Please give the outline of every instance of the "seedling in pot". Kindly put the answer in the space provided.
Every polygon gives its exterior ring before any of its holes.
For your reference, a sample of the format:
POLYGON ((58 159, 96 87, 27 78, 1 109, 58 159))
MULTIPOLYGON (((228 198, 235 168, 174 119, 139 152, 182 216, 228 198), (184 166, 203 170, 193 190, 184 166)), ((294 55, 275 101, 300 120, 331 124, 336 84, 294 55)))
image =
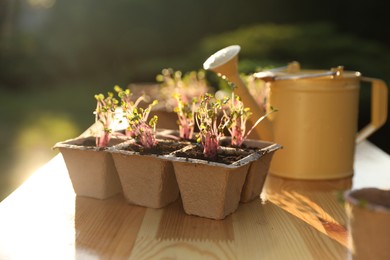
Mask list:
POLYGON ((98 122, 102 124, 103 129, 100 134, 96 135, 96 147, 107 147, 111 138, 112 130, 111 126, 114 120, 115 116, 115 112, 118 105, 118 100, 114 97, 112 92, 108 92, 106 97, 102 94, 95 94, 95 98, 97 101, 97 106, 95 112, 94 111, 95 117, 95 122, 98 123, 98 122))
POLYGON ((177 102, 177 105, 174 110, 176 113, 178 117, 179 133, 181 139, 186 140, 191 140, 193 136, 195 123, 195 118, 194 118, 197 99, 193 97, 190 104, 187 100, 183 100, 182 94, 176 93, 175 92, 174 96, 177 102))
POLYGON ((132 95, 130 89, 123 90, 119 86, 115 86, 115 90, 118 94, 121 100, 121 105, 124 114, 124 118, 127 120, 128 126, 126 130, 126 136, 134 138, 137 144, 147 149, 154 147, 157 143, 155 136, 157 119, 158 119, 156 115, 148 122, 149 115, 152 108, 154 106, 157 104, 157 100, 154 100, 146 109, 142 108, 138 108, 139 103, 145 100, 144 96, 139 97, 134 103, 131 99, 132 95))
POLYGON ((213 95, 206 93, 205 95, 201 96, 199 106, 196 112, 196 117, 195 117, 198 128, 199 126, 198 142, 200 142, 203 148, 203 153, 205 157, 211 159, 215 159, 218 151, 220 138, 223 136, 224 129, 229 121, 225 114, 221 118, 217 117, 221 114, 222 107, 226 103, 228 99, 216 99, 213 95))
POLYGON ((256 126, 270 114, 277 111, 277 110, 271 107, 271 111, 266 114, 258 119, 246 133, 246 125, 247 121, 252 114, 249 107, 245 107, 239 96, 236 96, 232 91, 232 96, 230 100, 226 103, 227 111, 225 109, 223 110, 224 116, 229 120, 226 126, 231 136, 231 146, 236 147, 241 147, 243 143, 256 126))
MULTIPOLYGON (((122 88, 116 85, 114 89, 117 93, 121 101, 121 105, 123 113, 123 117, 126 119, 128 115, 132 114, 134 109, 138 107, 138 106, 141 101, 145 101, 145 96, 140 96, 134 103, 131 98, 132 96, 130 89, 123 90, 122 88)), ((125 131, 126 136, 132 137, 128 127, 125 131)))
POLYGON ((154 147, 157 143, 155 135, 156 133, 156 126, 158 118, 157 116, 153 116, 151 120, 147 122, 151 107, 157 104, 157 101, 155 101, 149 105, 147 109, 139 108, 135 108, 131 114, 127 115, 128 120, 129 124, 129 128, 130 136, 134 138, 138 144, 142 146, 147 149, 154 147))

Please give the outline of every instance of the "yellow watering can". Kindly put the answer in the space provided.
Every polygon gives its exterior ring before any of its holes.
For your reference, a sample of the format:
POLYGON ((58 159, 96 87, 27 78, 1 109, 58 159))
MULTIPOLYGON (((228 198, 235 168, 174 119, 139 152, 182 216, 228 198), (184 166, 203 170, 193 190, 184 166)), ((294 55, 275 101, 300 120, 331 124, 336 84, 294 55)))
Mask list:
MULTIPOLYGON (((279 70, 255 73, 255 77, 263 79, 270 88, 267 107, 273 106, 279 111, 270 115, 255 128, 261 139, 275 142, 282 145, 283 149, 274 154, 270 169, 271 174, 288 178, 314 180, 325 179, 336 179, 353 175, 353 167, 355 144, 362 141, 383 125, 387 118, 387 86, 382 80, 364 77, 358 72, 344 71, 342 67, 329 70, 301 70, 299 64, 295 62, 279 70), (359 92, 361 81, 371 82, 371 122, 358 133, 357 128, 359 92)), ((235 92, 251 110, 253 123, 264 114, 238 74, 238 54, 241 46, 233 45, 216 52, 205 61, 203 68, 214 71, 236 85, 235 92)))

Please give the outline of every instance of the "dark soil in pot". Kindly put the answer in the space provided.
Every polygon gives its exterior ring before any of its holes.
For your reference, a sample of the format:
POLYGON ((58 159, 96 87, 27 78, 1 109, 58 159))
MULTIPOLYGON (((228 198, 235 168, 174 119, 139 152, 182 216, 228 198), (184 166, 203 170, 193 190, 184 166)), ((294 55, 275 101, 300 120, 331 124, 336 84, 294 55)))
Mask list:
POLYGON ((212 158, 205 157, 203 153, 203 149, 200 145, 196 145, 191 149, 189 149, 185 151, 179 151, 175 153, 176 158, 177 157, 181 157, 191 159, 195 159, 204 160, 210 162, 214 162, 226 164, 228 165, 240 160, 240 159, 244 158, 250 154, 252 152, 248 151, 244 151, 240 149, 219 150, 217 155, 216 158, 212 159, 212 158))
POLYGON ((259 150, 262 148, 252 146, 248 146, 245 142, 240 146, 242 147, 232 146, 230 140, 226 140, 228 139, 224 140, 221 140, 220 143, 221 146, 233 148, 238 149, 244 150, 249 152, 253 152, 255 150, 259 150))
POLYGON ((84 140, 81 145, 86 146, 96 146, 96 142, 95 138, 90 138, 85 140, 84 140))
POLYGON ((349 196, 357 200, 359 205, 363 206, 368 203, 374 205, 381 206, 385 208, 390 209, 390 190, 383 190, 375 188, 363 188, 365 189, 355 190, 357 191, 352 191, 349 196))
POLYGON ((177 150, 179 150, 183 148, 189 144, 188 142, 182 141, 163 140, 159 140, 156 146, 148 149, 141 146, 135 143, 129 145, 122 149, 129 151, 136 152, 137 152, 141 154, 142 155, 154 154, 155 155, 167 155, 177 150))

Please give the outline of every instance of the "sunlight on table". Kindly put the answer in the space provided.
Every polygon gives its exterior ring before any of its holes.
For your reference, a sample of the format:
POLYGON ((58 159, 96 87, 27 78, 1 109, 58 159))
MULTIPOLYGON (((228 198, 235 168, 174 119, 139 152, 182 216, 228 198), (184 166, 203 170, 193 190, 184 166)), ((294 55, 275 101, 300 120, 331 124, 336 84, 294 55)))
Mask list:
MULTIPOLYGON (((9 208, 6 210, 13 213, 2 217, 2 223, 18 223, 18 229, 14 230, 15 225, 2 225, 1 231, 11 235, 6 238, 0 238, 0 252, 12 252, 18 254, 11 257, 14 259, 29 259, 31 255, 41 255, 43 259, 71 259, 75 256, 74 239, 75 239, 74 218, 74 214, 71 218, 66 212, 74 212, 74 200, 69 200, 69 197, 75 197, 67 172, 63 174, 46 174, 49 173, 55 173, 59 171, 66 171, 65 165, 61 156, 58 156, 44 166, 38 169, 23 185, 0 204, 0 209, 3 207, 9 208), (29 193, 29 199, 23 206, 10 202, 24 196, 29 193), (55 206, 56 210, 48 211, 47 209, 51 204, 62 205, 62 207, 55 206), (41 252, 43 242, 47 251, 41 252), (50 203, 40 203, 40 199, 50 203), (58 252, 66 253, 59 256, 58 252), (27 216, 30 221, 24 221, 27 216), (41 178, 44 174, 45 178, 41 178), (23 187, 23 191, 19 189, 23 187), (23 248, 19 247, 23 244, 23 248), (59 238, 62 243, 59 243, 59 238)), ((7 259, 7 257, 0 254, 0 259, 7 259)))

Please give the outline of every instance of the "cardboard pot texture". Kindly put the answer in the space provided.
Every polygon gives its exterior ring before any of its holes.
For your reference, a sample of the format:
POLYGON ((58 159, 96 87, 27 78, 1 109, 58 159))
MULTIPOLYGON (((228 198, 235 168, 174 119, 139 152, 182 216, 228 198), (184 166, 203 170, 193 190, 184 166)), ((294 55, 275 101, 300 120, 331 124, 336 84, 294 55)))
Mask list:
MULTIPOLYGON (((246 203, 258 198, 259 198, 264 186, 269 170, 271 162, 273 156, 275 151, 281 148, 281 146, 277 144, 271 142, 255 140, 252 139, 248 139, 243 142, 248 147, 255 148, 264 152, 264 154, 257 159, 252 161, 249 168, 242 190, 240 202, 246 203)), ((220 142, 231 143, 231 137, 224 137, 220 142)))
POLYGON ((389 248, 390 244, 390 208, 378 207, 378 204, 384 203, 386 199, 388 204, 390 191, 381 191, 379 189, 371 188, 362 188, 364 189, 347 191, 345 196, 347 201, 346 206, 347 213, 349 220, 348 224, 350 232, 350 237, 352 244, 353 259, 372 259, 379 260, 390 259, 390 252, 389 248), (359 202, 354 198, 355 194, 359 194, 366 205, 363 206, 359 206, 359 202), (387 192, 387 197, 383 194, 387 192))
POLYGON ((265 181, 269 171, 270 165, 274 152, 270 152, 265 154, 255 161, 251 163, 242 191, 240 201, 244 203, 249 202, 255 199, 259 198, 264 186, 265 181))
POLYGON ((169 204, 177 199, 179 195, 179 189, 175 178, 173 166, 171 162, 157 156, 149 155, 140 155, 136 153, 127 152, 113 152, 112 154, 118 173, 121 183, 124 196, 129 203, 152 208, 161 208, 169 204))
POLYGON ((237 210, 239 203, 241 191, 249 168, 249 164, 234 168, 222 167, 211 164, 202 164, 187 162, 174 162, 175 173, 179 187, 185 212, 190 215, 194 215, 214 219, 223 219, 228 215, 237 210))
POLYGON ((99 199, 105 199, 121 192, 121 185, 116 171, 115 166, 110 154, 104 151, 91 150, 77 149, 77 147, 65 148, 67 147, 58 147, 63 156, 68 170, 69 174, 75 193, 79 196, 84 196, 99 199))

